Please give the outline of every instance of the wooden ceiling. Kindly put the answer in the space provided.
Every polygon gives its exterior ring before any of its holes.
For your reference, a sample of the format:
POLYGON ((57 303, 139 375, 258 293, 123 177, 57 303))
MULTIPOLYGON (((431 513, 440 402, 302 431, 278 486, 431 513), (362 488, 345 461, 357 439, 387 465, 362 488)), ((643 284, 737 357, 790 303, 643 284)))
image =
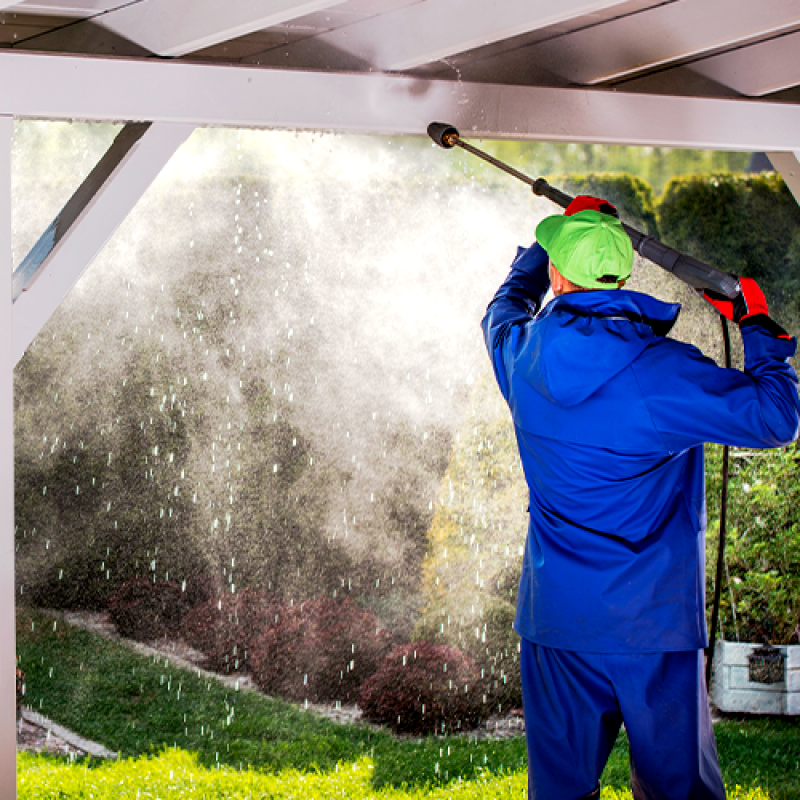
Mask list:
POLYGON ((0 0, 0 112, 16 116, 178 121, 212 125, 247 125, 423 134, 427 118, 443 118, 482 136, 783 151, 800 150, 800 0, 397 0, 21 0, 0 0))
POLYGON ((55 53, 171 59, 277 68, 345 72, 388 72, 434 79, 529 86, 611 88, 620 91, 696 96, 765 98, 800 103, 800 3, 796 0, 560 0, 206 0, 25 0, 17 2, 0 1, 0 45, 9 49, 55 53))

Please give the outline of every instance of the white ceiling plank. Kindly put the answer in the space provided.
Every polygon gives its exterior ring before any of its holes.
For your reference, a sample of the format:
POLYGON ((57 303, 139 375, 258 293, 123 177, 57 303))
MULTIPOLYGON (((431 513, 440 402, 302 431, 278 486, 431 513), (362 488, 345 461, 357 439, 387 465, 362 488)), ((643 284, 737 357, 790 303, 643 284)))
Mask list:
POLYGON ((798 203, 800 204, 800 150, 793 152, 767 152, 766 154, 775 170, 779 172, 787 186, 792 193, 798 203))
POLYGON ((18 362, 27 348, 58 306, 174 153, 195 128, 188 124, 154 123, 135 143, 102 184, 96 187, 82 211, 52 249, 33 281, 29 283, 13 304, 13 333, 14 363, 18 362))
POLYGON ((800 84, 800 32, 796 32, 704 60, 690 65, 693 70, 747 96, 758 97, 800 84))
POLYGON ((8 3, 4 0, 0 0, 0 6, 7 7, 12 6, 14 11, 26 14, 43 14, 51 16, 57 16, 90 17, 95 15, 123 5, 123 0, 25 0, 8 3))
POLYGON ((538 44, 532 54, 538 62, 546 62, 554 72, 575 83, 589 85, 632 77, 657 67, 684 61, 800 26, 800 0, 681 0, 597 25, 538 44))
POLYGON ((107 13, 96 20, 101 25, 158 55, 176 57, 263 29, 330 7, 341 4, 344 0, 142 0, 107 13))
POLYGON ((170 61, 57 56, 0 51, 0 113, 29 118, 184 122, 197 125, 272 128, 384 134, 425 134, 429 122, 437 120, 456 124, 466 137, 502 138, 767 152, 800 150, 800 106, 759 101, 663 96, 588 89, 561 89, 427 80, 379 74, 337 74, 194 64, 170 61))
POLYGON ((400 71, 409 69, 481 46, 615 6, 625 4, 628 0, 563 0, 557 3, 547 0, 427 0, 320 35, 307 44, 312 45, 317 40, 357 55, 378 69, 389 71, 400 71))

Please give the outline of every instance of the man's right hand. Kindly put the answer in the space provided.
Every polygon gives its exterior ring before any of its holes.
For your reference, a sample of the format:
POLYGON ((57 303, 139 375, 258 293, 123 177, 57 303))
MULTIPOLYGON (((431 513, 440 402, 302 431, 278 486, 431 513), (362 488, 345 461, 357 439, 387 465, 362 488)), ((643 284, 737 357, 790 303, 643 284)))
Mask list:
POLYGON ((734 299, 730 299, 716 292, 709 290, 704 291, 704 298, 720 312, 726 318, 738 324, 748 317, 759 314, 768 315, 769 311, 767 302, 762 291, 754 279, 740 276, 739 281, 741 291, 734 299))
POLYGON ((710 290, 704 290, 703 296, 724 317, 740 325, 759 324, 775 336, 782 338, 790 338, 786 331, 769 317, 769 308, 763 292, 754 279, 745 277, 738 277, 741 290, 735 299, 730 299, 720 294, 710 290))

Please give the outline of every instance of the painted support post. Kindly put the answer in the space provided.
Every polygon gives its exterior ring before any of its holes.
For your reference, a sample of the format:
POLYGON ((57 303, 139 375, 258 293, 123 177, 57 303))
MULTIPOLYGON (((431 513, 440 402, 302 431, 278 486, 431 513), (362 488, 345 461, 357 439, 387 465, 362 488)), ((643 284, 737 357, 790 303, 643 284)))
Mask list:
POLYGON ((15 549, 14 522, 14 454, 13 375, 14 371, 12 305, 11 204, 11 139, 13 131, 13 117, 3 115, 0 119, 0 274, 5 271, 5 276, 0 282, 0 800, 13 800, 16 796, 16 687, 14 669, 16 665, 15 622, 15 589, 14 559, 15 549))
POLYGON ((767 155, 774 169, 779 172, 798 203, 800 203, 800 151, 792 152, 768 152, 767 155))
POLYGON ((134 123, 126 126, 101 160, 72 197, 14 273, 13 329, 14 333, 14 364, 22 357, 26 349, 116 229, 122 223, 151 183, 194 129, 194 125, 179 123, 134 123))

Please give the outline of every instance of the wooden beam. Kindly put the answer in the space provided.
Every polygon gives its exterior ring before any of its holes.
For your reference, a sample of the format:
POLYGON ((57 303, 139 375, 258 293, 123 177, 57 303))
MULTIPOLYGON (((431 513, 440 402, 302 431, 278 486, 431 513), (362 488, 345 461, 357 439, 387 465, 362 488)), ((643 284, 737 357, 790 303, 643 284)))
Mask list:
POLYGON ((11 319, 12 296, 11 291, 11 139, 13 132, 13 119, 8 116, 0 116, 0 273, 6 277, 0 282, 0 409, 0 663, 2 667, 0 671, 0 796, 5 800, 16 798, 16 691, 11 666, 16 664, 15 627, 15 585, 14 468, 13 357, 13 329, 11 319))
POLYGON ((0 114, 47 119, 144 120, 217 126, 320 130, 359 133, 425 135, 428 123, 437 119, 456 125, 465 137, 655 146, 759 152, 800 150, 800 105, 753 101, 648 95, 601 90, 543 88, 428 80, 378 74, 341 74, 205 65, 159 60, 130 60, 0 52, 0 114))
POLYGON ((163 56, 179 56, 288 21, 305 15, 341 4, 345 0, 140 0, 107 13, 95 20, 99 24, 154 53, 163 56))
POLYGON ((15 299, 13 305, 14 347, 14 364, 22 357, 27 348, 58 306, 177 149, 191 133, 193 125, 158 123, 128 126, 121 132, 108 152, 69 201, 16 272, 15 299))

